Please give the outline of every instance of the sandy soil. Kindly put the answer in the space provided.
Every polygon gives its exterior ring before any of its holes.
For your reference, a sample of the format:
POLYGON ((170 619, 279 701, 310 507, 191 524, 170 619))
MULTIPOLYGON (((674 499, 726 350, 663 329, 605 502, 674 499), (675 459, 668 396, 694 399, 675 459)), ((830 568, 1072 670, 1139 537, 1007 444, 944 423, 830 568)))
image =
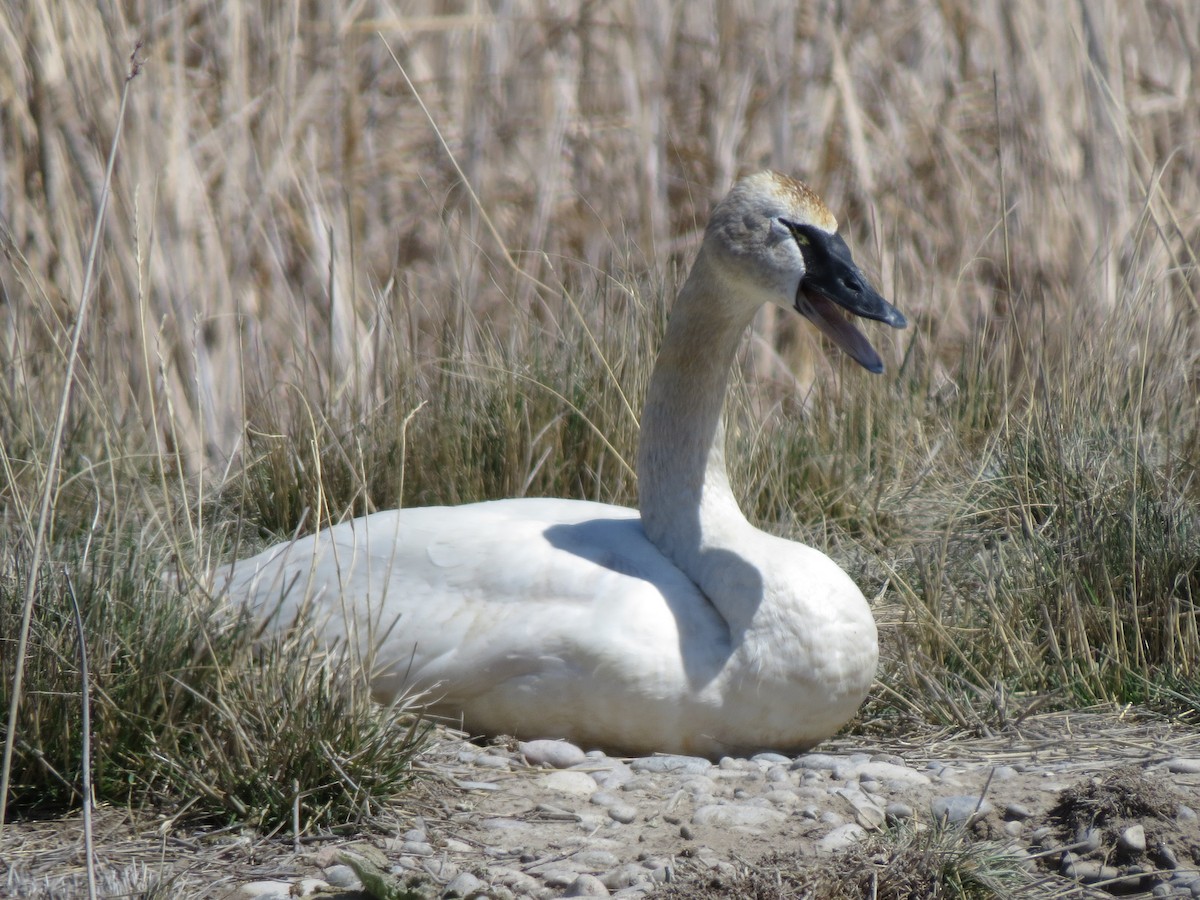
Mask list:
MULTIPOLYGON (((1073 886, 1064 873, 1075 858, 1079 878, 1102 867, 1138 865, 1144 874, 1117 887, 1075 888, 1074 896, 1106 896, 1109 889, 1148 896, 1150 886, 1169 877, 1150 874, 1174 867, 1174 890, 1200 867, 1200 820, 1180 808, 1200 809, 1200 773, 1177 771, 1179 760, 1200 760, 1200 730, 1095 714, 1040 716, 1003 735, 973 739, 946 732, 876 740, 859 737, 828 742, 817 749, 842 767, 814 774, 773 761, 726 761, 705 776, 718 786, 716 796, 698 797, 686 774, 641 772, 609 792, 634 811, 618 822, 580 786, 575 772, 603 770, 593 759, 566 778, 527 765, 516 742, 473 745, 448 732, 439 739, 422 761, 430 776, 425 786, 401 805, 343 833, 302 836, 207 828, 142 812, 102 808, 96 817, 95 845, 102 896, 245 897, 248 883, 276 881, 298 892, 303 878, 333 880, 340 853, 360 853, 412 883, 420 896, 440 896, 452 880, 466 872, 493 896, 559 897, 604 880, 629 897, 657 889, 682 897, 721 896, 744 874, 755 870, 766 853, 786 853, 794 866, 832 864, 819 843, 837 827, 855 824, 872 834, 890 826, 878 812, 911 810, 905 821, 920 828, 932 821, 931 800, 956 796, 982 797, 986 802, 966 826, 969 839, 1008 843, 1036 856, 1032 863, 1049 897, 1073 886), (857 760, 882 760, 924 776, 880 785, 864 780, 839 787, 857 760), (714 805, 781 809, 768 822, 707 821, 697 810, 714 805), (1120 846, 1121 836, 1136 824, 1143 827, 1146 849, 1141 854, 1120 846), (780 804, 780 785, 800 797, 780 804)), ((0 896, 87 897, 80 816, 10 822, 0 843, 0 896)), ((324 895, 360 899, 365 893, 346 890, 324 895)))

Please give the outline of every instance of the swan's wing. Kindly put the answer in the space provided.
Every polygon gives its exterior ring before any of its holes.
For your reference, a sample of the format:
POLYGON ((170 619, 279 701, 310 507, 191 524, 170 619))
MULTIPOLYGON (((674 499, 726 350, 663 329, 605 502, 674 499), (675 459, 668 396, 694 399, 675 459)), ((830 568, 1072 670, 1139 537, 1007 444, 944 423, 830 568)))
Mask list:
POLYGON ((555 500, 513 500, 453 507, 428 507, 385 512, 346 523, 235 564, 228 583, 230 597, 250 604, 259 615, 285 626, 301 616, 330 642, 345 640, 368 658, 380 693, 391 696, 407 688, 436 688, 446 708, 465 708, 485 697, 525 687, 540 692, 581 690, 598 679, 638 685, 638 691, 672 691, 683 681, 706 683, 728 658, 728 635, 722 621, 695 586, 646 539, 636 511, 600 504, 555 500))

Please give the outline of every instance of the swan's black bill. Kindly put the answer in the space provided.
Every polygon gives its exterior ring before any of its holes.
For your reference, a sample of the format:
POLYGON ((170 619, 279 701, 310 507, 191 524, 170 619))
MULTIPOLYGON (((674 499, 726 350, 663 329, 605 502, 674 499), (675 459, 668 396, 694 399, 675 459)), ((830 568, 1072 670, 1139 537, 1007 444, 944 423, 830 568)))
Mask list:
POLYGON ((823 334, 866 369, 875 373, 883 372, 882 360, 866 338, 844 314, 843 310, 858 316, 883 322, 895 328, 907 327, 907 318, 873 288, 854 262, 849 248, 840 234, 831 234, 813 226, 788 223, 804 257, 806 271, 796 295, 795 309, 810 320, 823 334))

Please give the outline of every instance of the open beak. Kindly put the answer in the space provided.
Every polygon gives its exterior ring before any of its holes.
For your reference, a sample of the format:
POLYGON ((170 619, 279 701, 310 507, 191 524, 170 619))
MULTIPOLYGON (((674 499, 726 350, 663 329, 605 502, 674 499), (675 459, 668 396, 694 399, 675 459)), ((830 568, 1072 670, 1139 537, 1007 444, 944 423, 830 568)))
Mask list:
POLYGON ((870 284, 854 262, 848 247, 840 236, 812 228, 805 228, 796 235, 805 259, 806 271, 796 295, 795 310, 810 320, 829 339, 863 367, 876 374, 884 371, 882 360, 866 338, 855 326, 846 313, 883 322, 895 328, 904 328, 908 325, 905 316, 880 295, 870 284))

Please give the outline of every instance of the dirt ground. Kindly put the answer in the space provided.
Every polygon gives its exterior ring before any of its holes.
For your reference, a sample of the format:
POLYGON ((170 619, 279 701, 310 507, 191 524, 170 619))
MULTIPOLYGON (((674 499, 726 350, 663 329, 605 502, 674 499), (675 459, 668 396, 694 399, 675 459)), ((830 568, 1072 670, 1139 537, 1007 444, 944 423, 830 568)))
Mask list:
MULTIPOLYGON (((823 743, 817 752, 838 759, 889 759, 917 773, 935 773, 933 783, 893 783, 885 790, 888 821, 847 801, 826 815, 802 815, 796 808, 772 823, 704 824, 679 776, 642 776, 624 794, 635 814, 627 824, 608 821, 586 799, 552 787, 546 769, 527 766, 515 742, 477 745, 447 731, 421 761, 430 776, 415 794, 360 827, 320 835, 260 834, 237 828, 215 829, 134 810, 100 808, 93 831, 101 896, 246 898, 246 884, 267 881, 289 882, 298 894, 304 878, 323 879, 344 851, 366 855, 411 883, 419 896, 439 897, 456 873, 474 874, 486 896, 564 896, 573 889, 568 882, 582 873, 600 879, 622 867, 658 865, 656 879, 624 890, 629 897, 656 891, 675 897, 760 896, 819 896, 791 889, 776 869, 831 866, 819 847, 839 818, 878 835, 896 824, 892 810, 909 807, 908 824, 920 829, 931 823, 930 802, 939 796, 962 793, 987 800, 959 834, 968 842, 993 841, 1022 849, 1046 896, 1149 895, 1154 883, 1176 890, 1200 867, 1200 821, 1185 809, 1200 810, 1200 774, 1179 770, 1178 761, 1200 760, 1200 730, 1175 724, 1088 713, 1037 717, 1003 735, 979 739, 942 731, 881 740, 841 739, 823 743), (1091 888, 1067 879, 1090 866, 1144 874, 1091 888), (1135 824, 1145 833, 1144 852, 1121 844, 1135 824), (749 882, 770 868, 768 889, 749 882), (420 837, 433 852, 413 853, 420 837)), ((74 813, 54 818, 9 822, 0 843, 0 897, 87 897, 81 819, 74 813)), ((729 761, 713 773, 762 781, 752 765, 729 761)), ((371 895, 349 890, 322 894, 347 900, 371 895)), ((727 801, 736 805, 748 792, 737 787, 727 801)))

